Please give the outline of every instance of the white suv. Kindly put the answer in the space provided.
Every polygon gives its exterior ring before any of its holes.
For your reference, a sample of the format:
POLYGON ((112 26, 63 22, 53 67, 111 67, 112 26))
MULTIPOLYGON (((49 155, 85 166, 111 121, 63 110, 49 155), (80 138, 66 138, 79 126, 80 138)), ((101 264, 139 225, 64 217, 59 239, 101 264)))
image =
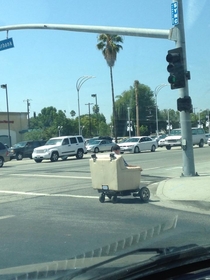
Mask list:
MULTIPOLYGON (((182 144, 182 142, 181 129, 173 129, 172 131, 171 129, 170 135, 165 138, 164 146, 166 146, 166 149, 169 150, 174 146, 181 146, 182 144)), ((199 147, 203 147, 205 142, 205 133, 203 129, 202 128, 198 128, 194 127, 196 128, 192 128, 192 139, 193 145, 198 145, 199 147)))
POLYGON ((33 150, 32 158, 38 163, 42 162, 42 160, 47 159, 52 161, 53 162, 57 161, 60 157, 62 160, 66 160, 69 156, 76 156, 77 159, 82 159, 84 154, 88 153, 87 152, 85 145, 85 141, 83 137, 84 136, 78 135, 74 136, 65 136, 52 138, 48 140, 44 146, 42 146, 38 147, 33 150))

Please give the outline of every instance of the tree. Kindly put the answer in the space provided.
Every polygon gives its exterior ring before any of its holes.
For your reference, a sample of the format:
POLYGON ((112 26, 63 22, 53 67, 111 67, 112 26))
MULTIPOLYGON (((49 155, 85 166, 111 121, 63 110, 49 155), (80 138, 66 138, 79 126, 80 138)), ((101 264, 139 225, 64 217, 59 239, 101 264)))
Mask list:
POLYGON ((139 129, 140 135, 145 135, 145 133, 150 134, 155 128, 155 103, 151 89, 145 85, 140 83, 136 84, 134 82, 134 86, 131 86, 129 90, 124 91, 117 99, 115 105, 116 105, 117 123, 119 134, 121 136, 127 135, 128 108, 129 106, 130 114, 130 119, 132 122, 132 129, 137 131, 137 125, 139 125, 139 129), (137 118, 139 118, 139 123, 137 122, 137 118), (144 128, 147 127, 147 129, 144 128))
POLYGON ((118 35, 104 34, 100 34, 98 37, 98 41, 99 43, 97 45, 98 50, 101 50, 104 57, 110 69, 111 87, 112 93, 112 97, 113 117, 113 123, 115 136, 115 140, 117 143, 117 134, 116 115, 115 106, 114 93, 113 76, 112 69, 114 65, 117 58, 117 54, 122 48, 123 47, 119 44, 124 42, 122 37, 118 35))

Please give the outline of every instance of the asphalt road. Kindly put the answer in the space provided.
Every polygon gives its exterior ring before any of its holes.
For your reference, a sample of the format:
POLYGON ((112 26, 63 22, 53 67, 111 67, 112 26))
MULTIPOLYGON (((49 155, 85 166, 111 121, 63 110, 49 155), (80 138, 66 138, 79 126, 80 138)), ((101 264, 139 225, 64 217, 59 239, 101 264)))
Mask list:
MULTIPOLYGON (((208 238, 209 217, 205 215, 164 208, 152 201, 146 204, 142 203, 138 199, 131 196, 121 198, 116 205, 108 201, 102 204, 98 199, 98 193, 92 189, 89 165, 89 154, 82 161, 71 157, 66 161, 60 161, 53 163, 47 161, 37 164, 33 160, 25 159, 21 161, 11 160, 0 171, 0 253, 0 268, 67 259, 79 254, 139 233, 158 225, 172 222, 174 218, 178 216, 177 228, 152 239, 146 240, 140 245, 155 246, 161 246, 182 245, 190 242, 195 243, 206 242, 208 238)), ((149 152, 137 154, 124 154, 125 159, 132 164, 139 164, 143 167, 141 186, 149 186, 152 193, 155 192, 155 187, 158 182, 166 178, 180 176, 182 169, 182 154, 179 148, 168 151, 162 148, 153 153, 149 152)), ((202 149, 194 148, 196 171, 202 172, 202 168, 209 159, 210 147, 206 146, 202 149)))

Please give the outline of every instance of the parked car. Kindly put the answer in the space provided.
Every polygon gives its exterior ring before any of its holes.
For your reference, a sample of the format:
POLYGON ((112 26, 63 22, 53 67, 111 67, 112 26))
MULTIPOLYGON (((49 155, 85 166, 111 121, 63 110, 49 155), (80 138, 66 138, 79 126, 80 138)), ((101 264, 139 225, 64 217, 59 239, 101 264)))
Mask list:
POLYGON ((3 167, 5 161, 6 162, 10 160, 9 153, 8 149, 7 148, 4 144, 0 142, 0 168, 3 167))
POLYGON ((85 145, 85 140, 82 135, 77 135, 75 136, 64 136, 52 138, 47 141, 45 145, 34 149, 32 156, 35 162, 39 163, 46 159, 51 161, 54 162, 61 158, 62 160, 66 160, 69 156, 76 156, 77 159, 82 159, 84 154, 88 152, 87 151, 85 145))
MULTIPOLYGON (((174 146, 181 146, 183 145, 182 140, 181 129, 177 128, 179 129, 172 129, 170 133, 170 135, 165 138, 165 145, 167 150, 169 150, 174 146)), ((192 139, 193 145, 198 145, 199 147, 203 147, 206 140, 204 139, 206 138, 204 130, 201 128, 200 128, 195 127, 191 129, 192 133, 192 139)))
POLYGON ((210 138, 210 133, 206 133, 205 136, 205 143, 208 143, 208 139, 210 138))
POLYGON ((29 141, 22 141, 16 144, 12 147, 10 149, 10 158, 13 159, 21 160, 24 158, 31 158, 32 160, 32 155, 34 148, 44 145, 46 142, 47 141, 39 140, 31 140, 29 141))
POLYGON ((210 145, 210 136, 207 140, 207 143, 209 147, 210 145))
POLYGON ((157 141, 148 136, 137 136, 139 137, 134 137, 128 138, 125 142, 117 144, 120 146, 121 150, 121 152, 125 152, 138 153, 142 151, 150 150, 151 152, 155 152, 155 151, 157 147, 157 141))
POLYGON ((109 140, 95 140, 91 142, 85 147, 87 148, 87 152, 93 152, 95 153, 107 151, 112 151, 112 147, 116 144, 115 143, 109 140))

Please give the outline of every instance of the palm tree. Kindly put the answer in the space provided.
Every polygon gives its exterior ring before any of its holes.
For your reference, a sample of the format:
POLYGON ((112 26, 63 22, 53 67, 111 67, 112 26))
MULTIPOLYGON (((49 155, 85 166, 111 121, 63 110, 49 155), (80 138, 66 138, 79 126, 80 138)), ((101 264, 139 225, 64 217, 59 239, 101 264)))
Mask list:
POLYGON ((112 97, 113 117, 113 123, 115 138, 115 142, 117 142, 117 134, 116 119, 115 102, 114 98, 114 94, 113 77, 112 68, 114 65, 117 58, 117 54, 122 48, 123 47, 119 44, 124 42, 122 37, 118 35, 104 34, 100 34, 98 37, 98 42, 97 46, 98 50, 101 50, 104 57, 110 69, 111 87, 112 93, 112 97))

